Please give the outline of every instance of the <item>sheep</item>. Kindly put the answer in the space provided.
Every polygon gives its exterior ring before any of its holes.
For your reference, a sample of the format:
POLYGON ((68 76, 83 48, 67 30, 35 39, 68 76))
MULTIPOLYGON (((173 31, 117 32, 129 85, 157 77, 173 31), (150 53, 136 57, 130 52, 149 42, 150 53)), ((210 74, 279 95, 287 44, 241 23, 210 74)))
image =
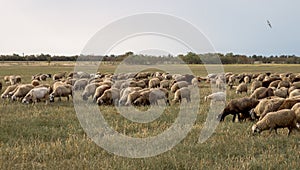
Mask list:
POLYGON ((219 77, 216 79, 216 87, 219 89, 223 89, 224 91, 225 87, 225 84, 223 80, 219 77))
POLYGON ((121 96, 119 102, 119 106, 120 106, 124 105, 127 101, 129 93, 133 92, 134 91, 138 91, 143 89, 139 87, 128 87, 126 88, 121 90, 120 95, 121 96))
POLYGON ((247 84, 246 83, 242 83, 240 84, 239 84, 236 90, 236 94, 240 94, 238 93, 242 94, 244 92, 248 93, 246 92, 248 91, 247 84))
POLYGON ((2 92, 1 98, 4 99, 9 97, 9 93, 15 90, 16 89, 18 85, 11 85, 7 87, 3 93, 2 92))
POLYGON ((242 97, 244 98, 235 99, 231 100, 224 109, 220 115, 219 113, 218 120, 223 121, 227 115, 232 114, 233 116, 232 122, 234 122, 236 117, 237 114, 238 116, 238 120, 240 121, 242 120, 241 117, 240 113, 245 116, 242 117, 251 117, 249 111, 256 106, 259 102, 257 99, 246 97, 242 97))
POLYGON ((253 98, 258 99, 262 99, 267 97, 274 96, 274 93, 272 88, 261 87, 259 88, 258 88, 252 93, 250 97, 253 98))
POLYGON ((254 80, 251 85, 250 88, 251 95, 256 89, 258 89, 256 88, 262 87, 262 82, 260 81, 254 80))
POLYGON ((181 103, 183 98, 184 98, 188 101, 186 102, 191 102, 191 92, 187 87, 183 87, 179 89, 175 92, 174 99, 171 101, 174 103, 180 102, 181 103))
POLYGON ((245 76, 243 80, 244 80, 244 83, 249 84, 251 80, 249 76, 247 76, 249 75, 245 76))
POLYGON ((293 90, 291 93, 290 91, 289 98, 297 97, 295 96, 300 96, 300 89, 297 89, 293 90))
MULTIPOLYGON (((139 90, 139 95, 132 103, 133 105, 137 106, 144 105, 142 106, 150 105, 149 96, 151 91, 150 89, 146 90, 148 89, 144 90, 144 89, 140 91, 139 90)), ((128 100, 127 103, 129 100, 128 98, 128 100)))
POLYGON ((147 86, 147 85, 144 80, 140 80, 136 82, 136 87, 146 88, 147 86))
POLYGON ((174 93, 179 89, 185 87, 189 86, 187 85, 189 84, 185 81, 179 81, 181 82, 176 82, 176 83, 172 85, 171 90, 172 93, 174 93))
POLYGON ((41 84, 40 83, 38 80, 32 80, 31 83, 33 86, 37 86, 41 84))
POLYGON ((280 106, 282 105, 285 100, 286 99, 280 98, 275 98, 273 99, 262 99, 255 108, 250 111, 251 118, 254 119, 262 119, 266 113, 274 111, 277 111, 280 106))
POLYGON ((269 88, 270 83, 277 80, 281 80, 281 78, 279 77, 269 77, 271 78, 267 78, 267 79, 262 81, 262 86, 267 88, 268 86, 269 88))
POLYGON ((289 88, 290 86, 291 85, 289 81, 280 81, 277 88, 280 89, 278 88, 284 87, 289 88))
POLYGON ((279 88, 281 89, 276 89, 274 92, 274 96, 277 96, 282 98, 286 98, 288 95, 288 88, 284 87, 279 88))
POLYGON ((61 85, 57 87, 56 87, 51 94, 50 93, 49 100, 50 102, 54 102, 54 98, 57 97, 59 97, 59 101, 61 101, 61 97, 66 97, 69 102, 69 96, 72 96, 72 86, 70 85, 61 85))
POLYGON ((297 123, 300 123, 300 103, 298 103, 294 105, 291 110, 293 110, 295 112, 296 116, 297 123))
POLYGON ((105 90, 101 97, 100 96, 97 100, 97 104, 100 105, 106 104, 108 105, 112 104, 117 105, 118 103, 119 98, 120 100, 120 90, 115 88, 112 88, 105 90))
POLYGON ((297 89, 300 89, 300 82, 295 82, 291 84, 293 85, 291 86, 293 86, 297 89))
POLYGON ((226 96, 225 92, 216 92, 214 93, 213 93, 209 95, 204 97, 204 100, 207 101, 209 99, 214 102, 220 101, 225 103, 226 101, 226 96))
POLYGON ((228 80, 228 84, 231 90, 233 88, 231 87, 235 84, 236 80, 236 76, 234 75, 230 75, 232 76, 229 76, 228 80))
POLYGON ((88 80, 86 79, 80 79, 76 81, 75 81, 73 89, 75 91, 79 90, 83 90, 87 85, 88 84, 88 80))
POLYGON ((195 87, 198 87, 199 83, 199 79, 196 77, 194 78, 193 78, 191 82, 193 83, 191 84, 195 87))
POLYGON ((54 81, 57 80, 64 78, 66 74, 66 72, 61 72, 63 73, 58 73, 53 75, 53 79, 54 81))
POLYGON ((299 130, 296 123, 297 122, 295 113, 293 110, 287 109, 283 109, 285 110, 280 110, 275 112, 271 112, 267 114, 264 118, 259 121, 254 125, 252 127, 252 133, 261 133, 261 132, 266 130, 270 130, 270 134, 274 129, 275 131, 276 135, 277 133, 277 129, 280 128, 288 128, 289 132, 288 131, 288 136, 289 136, 293 129, 297 129, 299 132, 299 130))
POLYGON ((105 90, 109 89, 110 88, 112 87, 110 86, 105 84, 103 85, 102 85, 96 88, 95 92, 93 96, 93 102, 96 102, 99 97, 101 97, 105 90))
POLYGON ((162 80, 160 83, 160 88, 164 88, 169 89, 169 87, 170 81, 168 80, 162 80))
POLYGON ((149 80, 149 84, 148 87, 151 88, 155 88, 160 86, 160 82, 159 78, 155 77, 156 78, 153 78, 149 80))
POLYGON ((271 82, 268 87, 272 87, 277 88, 279 83, 282 81, 280 80, 276 80, 272 82, 271 82))
POLYGON ((136 79, 144 79, 149 77, 151 73, 147 72, 141 72, 137 74, 134 76, 136 79))
POLYGON ((20 85, 12 92, 10 93, 14 93, 13 94, 11 98, 13 101, 17 100, 17 98, 21 98, 25 97, 28 92, 32 89, 34 88, 34 86, 30 84, 22 84, 24 85, 20 85))
POLYGON ((93 95, 95 92, 96 88, 100 86, 100 84, 98 83, 90 83, 92 84, 88 84, 85 88, 81 96, 82 96, 82 99, 86 101, 87 99, 88 101, 88 97, 93 95))
POLYGON ((151 89, 151 91, 149 95, 149 98, 150 104, 154 104, 158 105, 158 102, 156 102, 160 99, 163 99, 164 100, 166 105, 167 105, 171 104, 169 102, 169 98, 168 100, 169 95, 168 90, 164 88, 157 88, 155 89, 151 89))
POLYGON ((40 87, 38 88, 34 88, 30 90, 24 98, 23 97, 22 103, 26 103, 27 104, 31 102, 35 103, 39 101, 38 100, 44 99, 46 104, 47 104, 47 102, 49 98, 49 88, 44 87, 40 87))

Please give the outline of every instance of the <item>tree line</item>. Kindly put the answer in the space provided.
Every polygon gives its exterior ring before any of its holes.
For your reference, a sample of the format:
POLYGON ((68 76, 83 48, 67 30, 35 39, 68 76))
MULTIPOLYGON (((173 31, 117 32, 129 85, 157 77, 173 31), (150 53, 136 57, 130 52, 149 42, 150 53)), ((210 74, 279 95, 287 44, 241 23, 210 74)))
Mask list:
POLYGON ((138 54, 134 54, 133 52, 128 52, 121 55, 110 55, 100 56, 94 55, 56 56, 52 56, 48 54, 30 55, 20 55, 16 54, 8 55, 0 55, 0 61, 4 62, 5 61, 45 61, 50 63, 52 61, 103 61, 113 63, 118 63, 123 62, 127 64, 142 64, 146 65, 153 64, 184 64, 182 63, 191 64, 217 64, 221 62, 223 64, 251 64, 260 63, 291 64, 300 64, 300 57, 293 55, 267 56, 255 55, 249 56, 230 53, 225 54, 217 53, 198 54, 190 52, 184 55, 182 54, 175 56, 170 55, 164 56, 154 56, 138 54))

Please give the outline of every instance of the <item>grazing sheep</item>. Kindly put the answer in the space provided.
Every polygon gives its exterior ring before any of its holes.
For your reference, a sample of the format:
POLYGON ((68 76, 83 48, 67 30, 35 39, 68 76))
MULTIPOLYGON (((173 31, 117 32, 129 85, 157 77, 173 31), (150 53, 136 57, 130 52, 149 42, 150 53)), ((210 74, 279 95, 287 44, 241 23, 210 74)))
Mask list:
POLYGON ((214 102, 219 101, 224 102, 225 104, 226 100, 226 94, 223 92, 217 92, 213 93, 209 95, 204 97, 204 100, 207 101, 209 99, 214 102))
POLYGON ((285 110, 280 110, 276 112, 272 112, 268 113, 265 117, 252 126, 252 133, 260 133, 265 130, 270 130, 270 134, 274 129, 275 131, 276 135, 277 133, 277 129, 280 128, 288 128, 289 130, 288 134, 289 136, 293 129, 295 129, 300 130, 297 128, 296 121, 296 116, 294 111, 289 109, 283 109, 285 110))
POLYGON ((168 80, 162 80, 160 83, 160 88, 164 88, 169 89, 169 87, 170 81, 168 80))
POLYGON ((245 118, 251 117, 249 111, 256 106, 259 102, 257 99, 246 97, 242 97, 244 98, 235 99, 231 100, 227 105, 222 112, 218 117, 218 118, 220 121, 224 121, 225 117, 230 114, 234 115, 233 116, 232 122, 234 122, 236 117, 236 115, 238 115, 238 119, 239 121, 243 120, 241 118, 240 112, 245 118))
POLYGON ((19 85, 11 85, 7 87, 3 93, 2 92, 1 98, 4 99, 9 97, 9 93, 14 91, 17 87, 19 85))
POLYGON ((159 78, 155 77, 156 78, 153 78, 149 80, 149 84, 148 87, 151 88, 155 88, 160 86, 160 82, 159 78))
POLYGON ((97 99, 97 104, 99 105, 104 105, 102 104, 110 105, 112 104, 117 105, 118 103, 119 98, 120 100, 120 90, 115 88, 111 88, 106 90, 105 91, 101 97, 97 99))
POLYGON ((228 80, 228 84, 230 88, 231 90, 232 88, 232 86, 235 85, 236 80, 236 76, 234 75, 230 75, 232 76, 229 76, 228 80))
POLYGON ((289 88, 290 86, 291 85, 289 81, 280 81, 277 88, 280 89, 278 88, 284 87, 289 88))
POLYGON ((191 82, 194 87, 198 87, 199 83, 199 79, 196 77, 194 78, 193 78, 191 82))
POLYGON ((40 82, 37 80, 32 80, 31 84, 34 86, 36 86, 40 85, 40 82))
POLYGON ((293 90, 291 93, 290 91, 289 98, 297 97, 295 96, 300 96, 300 89, 297 89, 293 90))
POLYGON ((184 98, 188 101, 186 102, 191 102, 191 92, 187 87, 183 87, 179 89, 175 92, 174 99, 172 100, 174 104, 175 103, 179 102, 181 103, 183 98, 184 98))
POLYGON ((93 102, 96 102, 99 97, 101 97, 105 90, 109 89, 110 88, 112 87, 110 86, 105 84, 103 85, 102 85, 96 88, 93 98, 93 102))
POLYGON ((28 92, 32 89, 34 88, 34 86, 30 84, 22 84, 24 85, 20 85, 12 92, 10 93, 14 93, 13 94, 11 98, 13 101, 17 100, 17 98, 21 98, 25 97, 28 92))
MULTIPOLYGON (((149 96, 151 91, 149 90, 151 89, 146 90, 148 89, 144 90, 144 89, 140 91, 139 90, 139 95, 132 103, 133 105, 138 106, 144 105, 142 106, 150 105, 149 96)), ((128 100, 129 102, 129 99, 128 100)))
POLYGON ((47 101, 49 100, 49 88, 44 87, 40 87, 38 88, 34 88, 30 90, 24 98, 23 97, 22 103, 26 103, 27 104, 31 102, 36 103, 37 103, 39 99, 40 100, 44 99, 47 105, 47 101))
POLYGON ((61 97, 66 97, 69 102, 69 96, 72 96, 72 86, 70 85, 62 85, 57 87, 56 87, 50 95, 49 98, 50 102, 54 102, 54 98, 57 97, 59 98, 59 101, 61 101, 61 97))
POLYGON ((251 114, 252 119, 262 119, 266 113, 270 112, 277 111, 282 104, 286 100, 282 98, 275 98, 273 99, 262 99, 255 108, 250 111, 250 116, 251 114))
MULTIPOLYGON (((138 87, 128 87, 126 88, 121 90, 120 95, 121 96, 119 102, 119 106, 125 105, 127 101, 128 97, 128 96, 131 92, 136 91, 142 90, 142 88, 138 87)), ((131 100, 130 104, 132 102, 131 100)))
POLYGON ((136 82, 136 87, 146 88, 147 86, 147 85, 144 80, 140 80, 136 82))
POLYGON ((251 80, 249 76, 245 76, 243 80, 244 80, 244 83, 249 84, 251 80))
POLYGON ((279 88, 281 89, 276 89, 274 92, 274 96, 278 96, 279 97, 284 98, 288 97, 288 88, 284 87, 279 88))
POLYGON ((280 80, 276 80, 272 82, 271 82, 268 87, 272 87, 277 88, 279 83, 282 81, 280 80))
POLYGON ((277 80, 281 80, 281 78, 279 77, 271 77, 266 79, 265 77, 265 80, 262 81, 262 86, 267 88, 268 86, 269 88, 270 83, 277 80))
POLYGON ((222 90, 227 89, 225 87, 225 83, 224 82, 221 78, 217 78, 216 81, 216 87, 219 89, 224 89, 222 90))
POLYGON ((259 88, 258 88, 252 93, 250 97, 253 98, 258 99, 262 99, 267 97, 274 96, 274 93, 272 88, 261 87, 259 88))
POLYGON ((291 110, 293 110, 295 112, 296 116, 297 123, 300 123, 300 103, 298 103, 294 105, 291 110))
POLYGON ((295 82, 291 84, 293 85, 291 86, 293 86, 297 89, 300 89, 300 82, 295 82))
POLYGON ((66 72, 61 72, 63 73, 58 73, 53 75, 53 80, 58 80, 64 78, 66 74, 66 72))
POLYGON ((154 89, 151 89, 151 91, 149 95, 149 98, 150 104, 154 104, 158 105, 158 102, 157 101, 161 99, 163 99, 164 100, 166 105, 167 105, 171 104, 169 102, 168 96, 169 98, 169 93, 167 89, 163 88, 158 88, 154 89))
POLYGON ((86 79, 80 79, 76 81, 75 81, 73 89, 74 91, 78 90, 82 90, 87 86, 88 82, 88 80, 86 79))
POLYGON ((251 95, 257 88, 262 87, 262 82, 260 81, 254 80, 251 85, 250 89, 251 95))
POLYGON ((243 83, 239 84, 236 90, 236 94, 242 94, 243 92, 247 93, 248 90, 247 85, 246 83, 243 83))
POLYGON ((185 87, 189 86, 187 85, 189 84, 185 81, 179 81, 181 82, 177 82, 173 84, 171 88, 171 92, 174 93, 179 89, 185 87))
POLYGON ((86 101, 87 100, 89 99, 87 98, 91 96, 94 95, 95 92, 97 87, 101 86, 100 85, 99 83, 90 83, 92 84, 88 84, 85 88, 82 94, 82 99, 86 101))

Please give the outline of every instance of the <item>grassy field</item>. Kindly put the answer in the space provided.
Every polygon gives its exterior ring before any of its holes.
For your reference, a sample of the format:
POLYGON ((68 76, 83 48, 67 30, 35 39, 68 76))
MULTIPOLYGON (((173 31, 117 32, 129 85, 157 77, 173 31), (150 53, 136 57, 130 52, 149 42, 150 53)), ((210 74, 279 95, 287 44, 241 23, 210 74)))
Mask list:
MULTIPOLYGON (((77 118, 72 102, 68 101, 56 102, 46 106, 43 102, 35 105, 25 105, 18 102, 9 102, 0 99, 0 169, 7 169, 298 169, 300 165, 300 133, 295 133, 287 138, 287 130, 280 130, 278 135, 273 134, 269 135, 266 131, 260 135, 254 136, 250 133, 253 122, 231 123, 231 116, 226 117, 225 121, 219 124, 214 134, 203 144, 198 144, 198 138, 206 118, 209 104, 201 100, 196 122, 192 129, 184 140, 170 150, 155 157, 134 159, 117 156, 108 152, 97 145, 86 135, 77 118)), ((169 106, 158 119, 150 123, 143 124, 135 123, 125 119, 111 106, 101 106, 101 110, 106 120, 115 130, 128 136, 139 137, 155 136, 171 126, 174 122, 178 114, 178 105, 169 106)), ((18 74, 23 77, 25 83, 30 82, 31 75, 42 72, 47 73, 54 73, 62 71, 73 71, 72 63, 67 64, 59 63, 51 63, 50 67, 46 63, 39 64, 33 63, 18 65, 12 63, 6 64, 0 63, 1 69, 0 75, 1 81, 4 75, 18 74)), ((237 73, 244 72, 300 72, 299 65, 224 65, 225 71, 237 73)), ((191 70, 197 75, 206 76, 205 67, 198 65, 190 65, 191 70)), ((210 90, 208 84, 200 83, 200 97, 209 94, 210 90)), ((117 65, 101 65, 101 72, 113 72, 117 65)), ((232 91, 227 90, 228 100, 246 95, 237 95, 232 91)))

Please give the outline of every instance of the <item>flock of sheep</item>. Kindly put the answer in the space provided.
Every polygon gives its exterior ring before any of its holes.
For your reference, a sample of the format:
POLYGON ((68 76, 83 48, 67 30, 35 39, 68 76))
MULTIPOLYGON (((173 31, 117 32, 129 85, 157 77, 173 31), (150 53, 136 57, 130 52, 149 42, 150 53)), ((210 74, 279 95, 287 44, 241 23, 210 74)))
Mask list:
MULTIPOLYGON (((299 130, 300 116, 300 73, 284 73, 280 74, 272 73, 248 73, 236 74, 232 73, 218 74, 210 74, 205 77, 196 77, 192 75, 171 74, 159 72, 149 72, 114 74, 104 74, 98 73, 94 74, 90 74, 83 72, 65 72, 52 75, 50 74, 38 74, 32 76, 32 82, 29 84, 21 84, 21 76, 17 76, 13 75, 4 77, 4 84, 8 86, 1 95, 1 98, 24 103, 34 103, 42 101, 49 102, 54 102, 56 97, 60 101, 62 96, 68 99, 76 91, 80 92, 82 100, 86 101, 89 100, 100 105, 110 105, 127 106, 132 105, 136 106, 157 105, 160 100, 168 105, 180 102, 184 99, 187 103, 191 101, 191 87, 200 87, 199 82, 204 81, 211 84, 215 87, 220 89, 220 92, 213 93, 205 97, 205 101, 209 100, 213 103, 220 102, 224 102, 226 106, 216 119, 223 121, 227 115, 233 115, 233 122, 237 117, 239 121, 248 120, 257 121, 252 128, 253 133, 260 132, 266 130, 275 131, 279 128, 289 128, 289 135, 293 129, 299 130), (226 95, 223 91, 227 89, 234 90, 238 96, 246 92, 247 96, 233 99, 226 104, 226 95), (53 79, 48 85, 47 79, 53 79)), ((0 92, 2 88, 2 84, 0 81, 0 92)))

